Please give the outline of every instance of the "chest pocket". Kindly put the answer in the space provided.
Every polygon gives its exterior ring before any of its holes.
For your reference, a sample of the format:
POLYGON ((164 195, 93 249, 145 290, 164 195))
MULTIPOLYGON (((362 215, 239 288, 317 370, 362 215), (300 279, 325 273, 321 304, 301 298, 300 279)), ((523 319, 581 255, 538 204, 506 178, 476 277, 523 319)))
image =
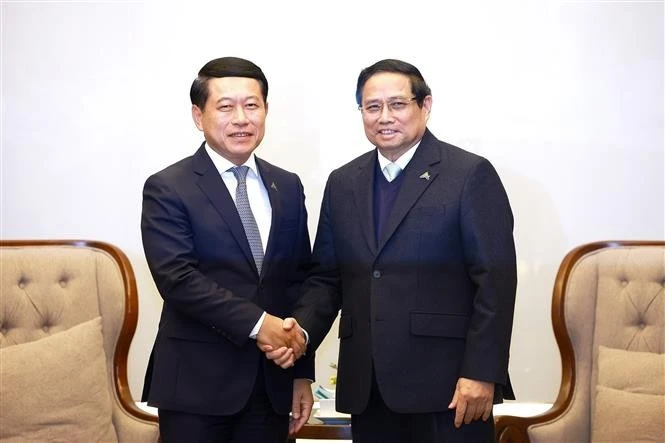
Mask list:
POLYGON ((413 208, 407 220, 408 224, 406 226, 410 229, 427 232, 440 231, 445 223, 446 208, 444 204, 440 206, 425 206, 413 208))

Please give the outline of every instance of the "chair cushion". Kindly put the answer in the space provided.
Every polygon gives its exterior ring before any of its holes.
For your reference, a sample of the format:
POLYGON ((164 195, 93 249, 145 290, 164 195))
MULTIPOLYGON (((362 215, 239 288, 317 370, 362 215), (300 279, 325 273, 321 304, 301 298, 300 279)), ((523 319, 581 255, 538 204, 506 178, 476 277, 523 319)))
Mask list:
POLYGON ((0 440, 10 442, 28 441, 117 442, 117 437, 112 422, 112 410, 102 333, 101 318, 97 317, 66 330, 35 341, 0 349, 0 403, 2 411, 0 415, 0 440))
POLYGON ((595 407, 592 423, 592 442, 606 441, 662 441, 665 428, 665 354, 630 351, 599 346, 598 363, 598 383, 596 393, 595 407))

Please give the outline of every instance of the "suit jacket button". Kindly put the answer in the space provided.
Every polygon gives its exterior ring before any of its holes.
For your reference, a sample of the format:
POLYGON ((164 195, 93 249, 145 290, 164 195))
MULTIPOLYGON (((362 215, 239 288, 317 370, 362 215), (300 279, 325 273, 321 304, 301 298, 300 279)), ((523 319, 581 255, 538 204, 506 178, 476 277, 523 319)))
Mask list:
POLYGON ((381 272, 378 270, 374 270, 372 276, 373 274, 373 277, 378 279, 379 278, 381 277, 381 272))

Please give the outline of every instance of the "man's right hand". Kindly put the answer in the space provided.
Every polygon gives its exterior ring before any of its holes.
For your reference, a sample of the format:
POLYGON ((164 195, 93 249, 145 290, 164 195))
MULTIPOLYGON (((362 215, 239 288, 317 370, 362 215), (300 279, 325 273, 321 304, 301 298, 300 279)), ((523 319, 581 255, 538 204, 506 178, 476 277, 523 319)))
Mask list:
POLYGON ((292 367, 296 360, 304 354, 306 349, 305 337, 302 329, 294 318, 288 318, 283 321, 276 317, 267 314, 263 324, 257 336, 257 344, 262 351, 266 353, 266 357, 282 368, 292 367), (288 343, 280 344, 281 343, 274 344, 259 338, 269 316, 271 322, 269 327, 273 329, 275 318, 279 322, 281 331, 288 337, 295 341, 295 346, 289 346, 288 343))
POLYGON ((272 352, 280 349, 279 354, 270 359, 283 368, 292 366, 297 358, 299 358, 305 353, 306 347, 304 334, 295 320, 290 318, 283 321, 283 320, 267 313, 256 337, 258 347, 264 352, 272 352))

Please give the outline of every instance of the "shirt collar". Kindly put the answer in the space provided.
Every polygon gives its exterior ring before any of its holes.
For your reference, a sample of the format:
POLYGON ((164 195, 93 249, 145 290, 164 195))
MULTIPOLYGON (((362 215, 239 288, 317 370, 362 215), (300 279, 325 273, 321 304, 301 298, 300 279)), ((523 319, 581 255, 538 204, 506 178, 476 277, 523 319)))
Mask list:
MULTIPOLYGON (((416 150, 420 143, 420 139, 418 142, 398 158, 394 163, 404 170, 414 155, 416 150)), ((379 166, 382 171, 388 163, 392 162, 381 154, 380 150, 377 149, 379 166)))
MULTIPOLYGON (((228 170, 236 165, 227 159, 223 157, 209 146, 207 142, 205 144, 206 153, 207 152, 214 164, 220 175, 228 171, 228 170)), ((250 172, 249 170, 248 174, 253 173, 257 177, 259 177, 254 153, 252 153, 248 159, 243 165, 249 167, 250 172)))

